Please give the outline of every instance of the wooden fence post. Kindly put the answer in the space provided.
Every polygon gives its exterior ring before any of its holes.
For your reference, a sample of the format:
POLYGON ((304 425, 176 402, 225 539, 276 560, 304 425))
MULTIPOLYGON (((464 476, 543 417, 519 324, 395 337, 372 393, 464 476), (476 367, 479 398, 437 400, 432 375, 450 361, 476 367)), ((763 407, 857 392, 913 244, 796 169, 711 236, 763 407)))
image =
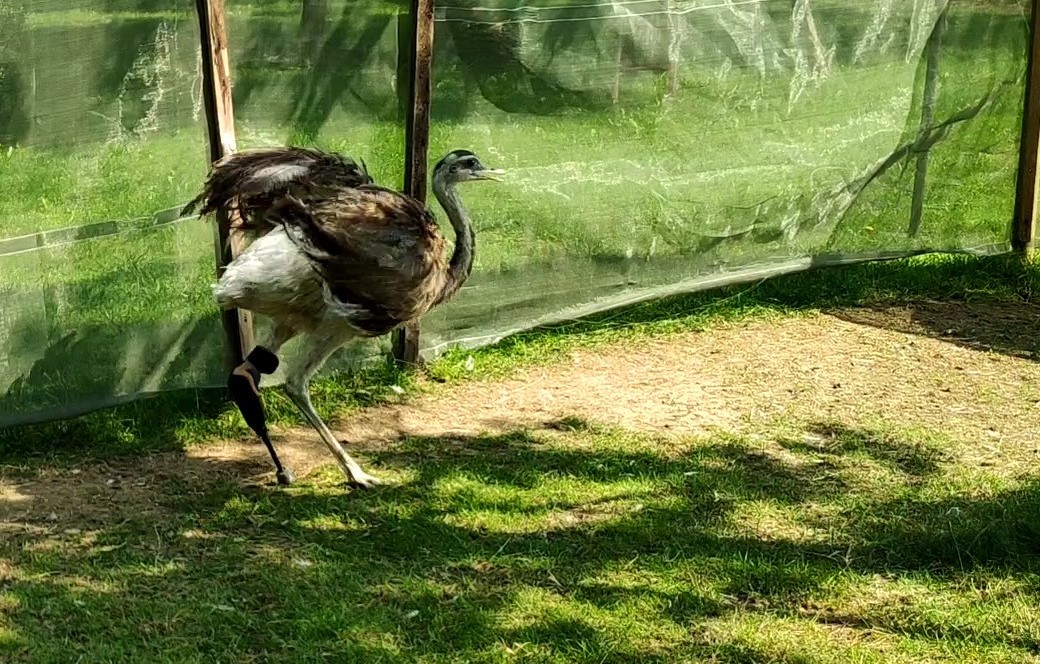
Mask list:
MULTIPOLYGON (((434 32, 434 0, 411 0, 411 15, 414 28, 408 46, 410 52, 409 65, 409 103, 407 109, 404 180, 403 191, 421 201, 426 201, 429 138, 431 78, 434 32)), ((407 365, 415 365, 419 359, 419 326, 417 322, 395 332, 393 342, 393 353, 398 362, 407 365)))
MULTIPOLYGON (((215 161, 234 152, 236 148, 225 0, 196 0, 196 8, 199 20, 202 63, 203 93, 208 131, 210 162, 215 161)), ((227 361, 232 368, 255 346, 252 314, 244 310, 224 311, 223 320, 227 341, 227 361)), ((240 232, 231 230, 231 216, 222 210, 217 215, 217 225, 215 242, 217 276, 222 275, 227 264, 245 248, 245 239, 240 232)))
POLYGON ((1040 57, 1040 0, 1033 0, 1029 34, 1029 44, 1019 166, 1012 240, 1013 248, 1028 255, 1032 252, 1035 239, 1036 223, 1038 149, 1040 151, 1040 67, 1038 61, 1040 57))

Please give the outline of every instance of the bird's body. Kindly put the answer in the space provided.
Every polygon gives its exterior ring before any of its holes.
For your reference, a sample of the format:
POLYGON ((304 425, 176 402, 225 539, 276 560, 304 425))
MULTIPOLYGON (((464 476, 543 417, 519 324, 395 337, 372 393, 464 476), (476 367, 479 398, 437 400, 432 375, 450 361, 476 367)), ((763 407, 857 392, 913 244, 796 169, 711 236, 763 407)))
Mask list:
POLYGON ((243 308, 289 322, 302 333, 327 324, 347 325, 359 336, 379 336, 423 314, 440 301, 447 278, 446 244, 432 215, 406 196, 367 184, 362 188, 338 191, 326 198, 302 202, 280 201, 269 209, 278 215, 283 225, 263 235, 229 265, 223 277, 214 290, 221 308, 243 308))
POLYGON ((329 356, 351 338, 380 336, 419 317, 457 292, 471 271, 475 237, 454 185, 467 180, 491 179, 492 169, 486 169, 472 153, 460 149, 448 154, 434 169, 433 190, 457 233, 451 257, 433 214, 420 202, 404 194, 373 184, 364 166, 346 157, 297 148, 275 148, 237 153, 215 164, 203 192, 184 211, 237 211, 241 226, 258 238, 229 264, 213 291, 219 307, 245 309, 270 317, 275 324, 271 340, 263 345, 273 353, 292 338, 303 334, 307 347, 302 364, 287 371, 286 391, 336 455, 348 477, 363 486, 377 482, 348 456, 313 409, 307 391, 310 378, 329 356))
POLYGON ((328 306, 324 298, 322 281, 305 255, 284 229, 275 229, 252 243, 249 248, 230 263, 221 279, 212 287, 218 307, 225 309, 241 308, 280 320, 295 329, 306 332, 316 329, 325 319, 328 306))

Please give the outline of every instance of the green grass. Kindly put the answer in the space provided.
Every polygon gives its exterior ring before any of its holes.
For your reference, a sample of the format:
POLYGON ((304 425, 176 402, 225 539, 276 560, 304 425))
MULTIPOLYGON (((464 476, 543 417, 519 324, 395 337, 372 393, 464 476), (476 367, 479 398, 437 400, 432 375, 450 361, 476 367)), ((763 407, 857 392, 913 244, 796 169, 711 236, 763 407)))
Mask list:
POLYGON ((10 534, 0 545, 5 584, 0 594, 0 651, 9 662, 140 661, 590 662, 1023 662, 1035 657, 1040 639, 1035 617, 1040 533, 1035 523, 1040 497, 1034 474, 1019 480, 987 475, 946 453, 950 438, 897 429, 831 430, 825 445, 806 445, 810 423, 778 422, 767 428, 678 441, 658 439, 571 419, 548 428, 458 440, 407 439, 375 461, 404 484, 371 494, 345 493, 322 477, 287 491, 154 480, 162 521, 150 515, 91 530, 54 535, 10 534))

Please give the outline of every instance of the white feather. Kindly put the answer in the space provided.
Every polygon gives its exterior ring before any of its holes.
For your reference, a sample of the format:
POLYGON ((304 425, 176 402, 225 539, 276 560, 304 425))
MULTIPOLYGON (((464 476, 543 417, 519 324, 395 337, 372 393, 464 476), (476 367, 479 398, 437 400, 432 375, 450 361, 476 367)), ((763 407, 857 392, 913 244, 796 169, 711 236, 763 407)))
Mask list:
POLYGON ((351 319, 363 311, 362 307, 336 299, 314 269, 309 260, 283 228, 278 228, 254 241, 248 249, 230 263, 221 279, 213 288, 214 297, 221 308, 242 308, 292 324, 297 330, 305 331, 323 322, 339 327, 350 324, 351 319))
POLYGON ((244 183, 244 188, 249 189, 257 188, 262 189, 281 185, 297 179, 305 175, 309 170, 311 161, 306 163, 286 164, 280 164, 263 167, 251 175, 244 183))

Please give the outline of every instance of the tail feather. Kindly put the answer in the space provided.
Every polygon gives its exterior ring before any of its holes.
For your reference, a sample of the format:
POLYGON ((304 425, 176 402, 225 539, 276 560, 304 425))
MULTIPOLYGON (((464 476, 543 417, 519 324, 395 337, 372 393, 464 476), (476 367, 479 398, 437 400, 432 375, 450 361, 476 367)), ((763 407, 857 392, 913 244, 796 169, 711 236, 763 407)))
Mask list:
POLYGON ((244 226, 252 226, 255 222, 254 217, 286 194, 301 197, 323 190, 356 187, 372 182, 364 162, 358 163, 348 157, 312 149, 292 147, 280 147, 249 150, 234 153, 215 162, 207 178, 203 190, 182 209, 182 217, 197 213, 201 217, 221 209, 229 210, 236 209, 240 212, 244 226))

